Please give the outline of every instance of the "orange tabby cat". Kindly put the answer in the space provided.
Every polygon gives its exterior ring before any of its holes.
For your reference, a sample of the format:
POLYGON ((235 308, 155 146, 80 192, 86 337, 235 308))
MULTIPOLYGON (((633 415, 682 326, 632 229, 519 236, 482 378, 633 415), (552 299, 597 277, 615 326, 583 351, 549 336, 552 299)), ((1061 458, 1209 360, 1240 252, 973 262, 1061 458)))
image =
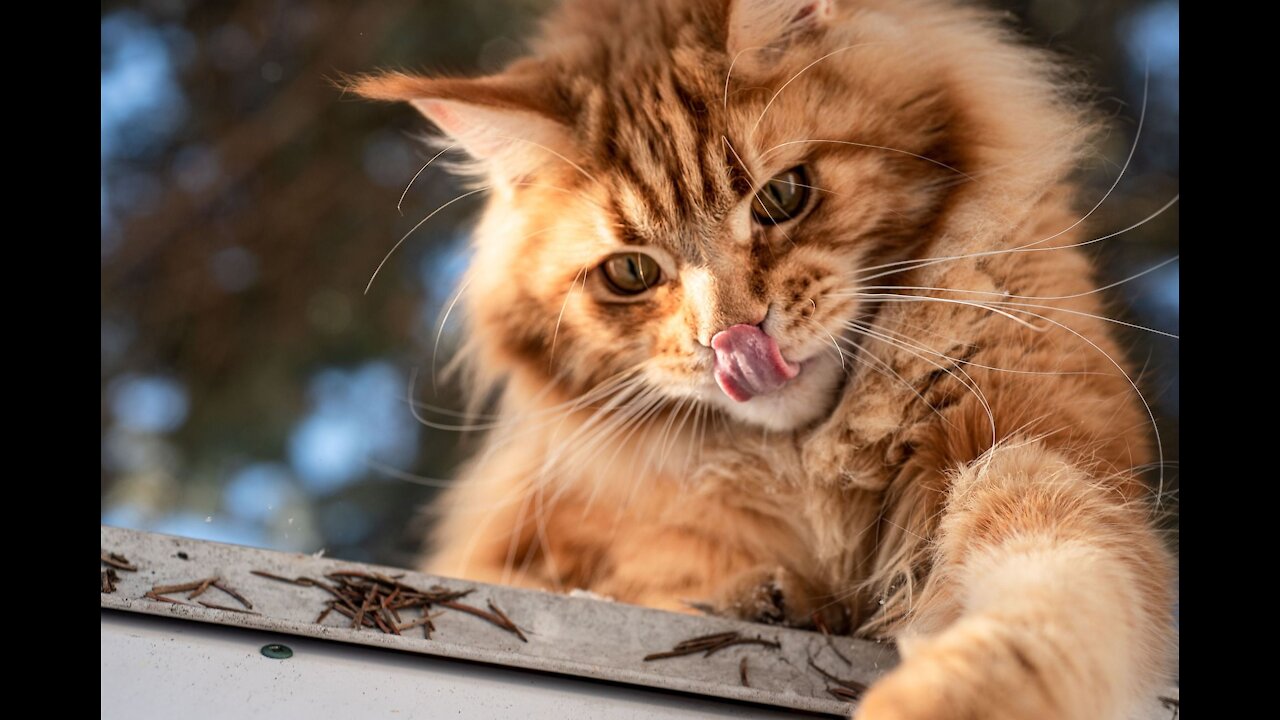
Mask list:
POLYGON ((381 74, 354 84, 367 97, 411 102, 475 161, 464 168, 489 192, 462 298, 467 322, 465 364, 478 398, 500 387, 499 413, 485 448, 448 494, 427 572, 558 590, 585 588, 621 601, 685 611, 693 600, 741 617, 805 625, 813 620, 899 641, 904 662, 865 694, 857 718, 1121 718, 1162 679, 1172 647, 1172 561, 1153 530, 1148 499, 1136 469, 1152 461, 1150 416, 1123 367, 1081 244, 1088 243, 1070 176, 1097 124, 1069 95, 1066 76, 1046 55, 1013 42, 989 11, 932 0, 568 0, 547 19, 530 55, 496 76, 470 79, 381 74))

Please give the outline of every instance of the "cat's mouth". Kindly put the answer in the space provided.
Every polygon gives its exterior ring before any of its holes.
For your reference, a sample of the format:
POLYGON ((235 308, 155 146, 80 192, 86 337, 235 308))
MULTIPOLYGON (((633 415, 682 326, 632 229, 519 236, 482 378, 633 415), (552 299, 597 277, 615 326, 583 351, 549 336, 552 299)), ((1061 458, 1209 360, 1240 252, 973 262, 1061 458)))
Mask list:
POLYGON ((711 346, 715 353, 714 376, 717 384, 726 396, 737 402, 747 402, 755 397, 774 393, 800 374, 802 365, 786 361, 775 340, 755 325, 738 324, 716 334, 711 340, 711 346))

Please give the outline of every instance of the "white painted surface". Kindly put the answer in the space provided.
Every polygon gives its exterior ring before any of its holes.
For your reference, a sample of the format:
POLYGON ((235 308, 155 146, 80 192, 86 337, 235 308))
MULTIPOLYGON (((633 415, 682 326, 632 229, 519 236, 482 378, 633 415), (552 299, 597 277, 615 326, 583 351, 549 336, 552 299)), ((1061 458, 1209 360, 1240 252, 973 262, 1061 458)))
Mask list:
POLYGON ((526 720, 577 718, 625 719, 700 718, 777 718, 805 716, 801 713, 625 686, 311 639, 296 636, 167 619, 103 609, 101 627, 101 718, 127 720, 200 720, 218 718, 289 720, 295 718, 306 720, 380 718, 520 718, 526 720), (273 641, 288 645, 295 653, 289 660, 272 660, 260 654, 260 647, 273 641))

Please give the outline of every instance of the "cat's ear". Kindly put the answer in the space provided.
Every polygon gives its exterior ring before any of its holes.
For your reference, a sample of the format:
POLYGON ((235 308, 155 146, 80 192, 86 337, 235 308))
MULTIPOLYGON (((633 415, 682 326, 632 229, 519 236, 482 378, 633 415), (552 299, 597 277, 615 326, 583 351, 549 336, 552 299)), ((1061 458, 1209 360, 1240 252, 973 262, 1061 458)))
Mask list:
POLYGON ((751 61, 747 56, 755 56, 758 62, 768 64, 770 51, 784 50, 795 38, 823 29, 835 15, 835 0, 730 0, 727 33, 727 50, 730 57, 751 61))
POLYGON ((575 153, 571 132, 536 74, 516 69, 499 75, 476 78, 435 78, 394 72, 356 78, 347 86, 355 93, 370 99, 408 102, 430 120, 457 145, 483 164, 488 172, 510 179, 525 175, 548 163, 562 162, 575 153))

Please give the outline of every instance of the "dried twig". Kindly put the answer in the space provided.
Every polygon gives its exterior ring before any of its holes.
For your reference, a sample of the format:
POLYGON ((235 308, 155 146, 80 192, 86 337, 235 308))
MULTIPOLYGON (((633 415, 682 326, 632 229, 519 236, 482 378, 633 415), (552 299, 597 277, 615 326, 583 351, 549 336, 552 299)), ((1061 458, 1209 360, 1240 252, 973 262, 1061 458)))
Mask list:
POLYGON ((110 566, 116 569, 132 572, 136 572, 138 568, 130 563, 123 555, 116 553, 111 553, 102 548, 101 553, 101 562, 110 566))
POLYGON ((215 579, 213 586, 234 598, 244 606, 249 609, 253 608, 252 603, 221 579, 215 579))
POLYGON ((161 586, 157 585, 152 588, 150 592, 160 595, 165 595, 196 590, 205 584, 214 582, 218 579, 215 577, 180 584, 161 586))
MULTIPOLYGON (((855 699, 863 693, 867 689, 867 685, 857 681, 846 679, 842 679, 827 671, 815 663, 813 659, 809 658, 808 662, 809 666, 818 671, 824 678, 839 685, 842 690, 853 695, 855 699)), ((828 688, 828 692, 832 692, 832 688, 828 688)))
POLYGON ((744 687, 750 688, 751 686, 748 679, 748 659, 745 655, 741 660, 739 666, 739 673, 741 685, 744 687))
POLYGON ((827 692, 838 699, 850 702, 856 701, 860 698, 862 693, 850 690, 841 686, 827 687, 827 692))
POLYGON ((846 666, 852 667, 853 663, 836 647, 834 640, 822 616, 818 611, 814 611, 811 616, 812 621, 824 637, 828 646, 836 656, 846 664, 846 666))
POLYGON ((292 579, 267 572, 258 570, 250 570, 251 574, 282 582, 303 586, 313 586, 317 584, 314 580, 304 577, 299 577, 292 579))
POLYGON ((114 568, 109 568, 101 572, 101 593, 114 593, 116 590, 116 584, 119 578, 114 568))
POLYGON ((188 599, 194 599, 205 592, 218 580, 215 576, 204 580, 197 589, 187 596, 188 599))
POLYGON ((528 642, 527 637, 504 615, 500 615, 463 603, 451 600, 438 603, 442 606, 461 611, 483 619, 498 627, 514 633, 524 642, 528 642))
POLYGON ((158 601, 187 606, 191 606, 193 604, 160 595, 153 591, 149 591, 144 594, 145 598, 158 601))
POLYGON ((443 610, 435 613, 426 614, 418 618, 397 626, 397 629, 401 632, 420 626, 428 627, 428 633, 433 625, 433 620, 443 614, 443 610))
POLYGON ((314 622, 321 623, 333 609, 349 618, 354 629, 368 627, 390 634, 400 634, 409 629, 423 627, 424 636, 429 639, 435 628, 433 620, 442 613, 429 613, 432 607, 439 606, 456 610, 479 617, 517 636, 524 642, 529 642, 524 633, 506 613, 490 601, 488 611, 459 601, 474 589, 456 590, 438 586, 422 590, 402 582, 403 574, 391 575, 360 570, 337 570, 325 574, 326 581, 304 576, 290 578, 259 570, 251 570, 253 574, 273 580, 301 586, 319 587, 332 596, 314 622), (400 610, 422 609, 423 616, 404 623, 400 610))
POLYGON ((527 638, 518 626, 498 607, 490 600, 486 600, 488 608, 502 620, 506 625, 507 629, 512 631, 524 642, 528 642, 527 638))
POLYGON ((760 637, 750 638, 742 637, 738 631, 731 631, 692 638, 679 643, 669 651, 653 653, 644 657, 644 662, 694 654, 701 652, 707 657, 725 648, 737 645, 754 644, 778 650, 781 646, 777 640, 767 640, 760 637))
MULTIPOLYGON (((234 598, 246 608, 252 610, 253 606, 247 599, 218 576, 214 576, 185 583, 170 585, 156 585, 144 596, 153 599, 185 605, 191 605, 191 603, 180 602, 164 596, 176 593, 190 592, 186 599, 192 600, 204 593, 211 587, 216 588, 234 598)), ((220 609, 227 609, 215 604, 198 601, 203 605, 220 609)))
POLYGON ((199 603, 204 606, 209 608, 232 612, 251 615, 260 615, 260 613, 253 611, 240 608, 231 607, 200 600, 199 603))

